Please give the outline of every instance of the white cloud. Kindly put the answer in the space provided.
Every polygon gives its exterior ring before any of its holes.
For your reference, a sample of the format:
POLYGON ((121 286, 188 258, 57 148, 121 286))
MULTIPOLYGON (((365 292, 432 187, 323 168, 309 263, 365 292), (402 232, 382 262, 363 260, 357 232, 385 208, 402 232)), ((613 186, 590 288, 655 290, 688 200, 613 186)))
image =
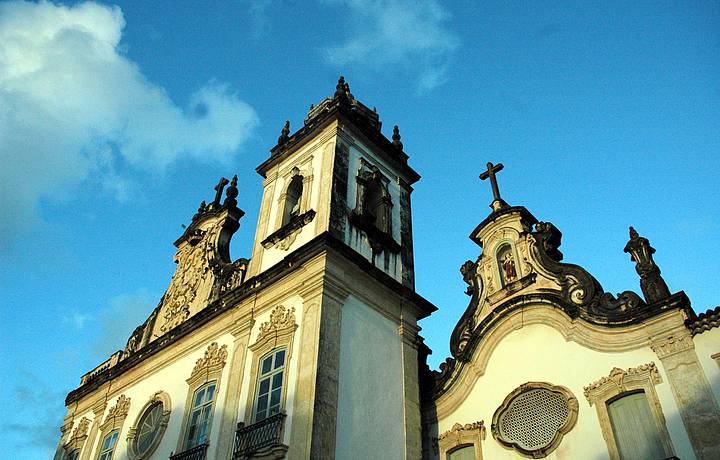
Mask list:
POLYGON ((210 82, 195 92, 186 108, 176 106, 163 88, 147 80, 136 64, 123 54, 120 43, 125 22, 120 8, 86 2, 72 7, 46 3, 7 2, 0 5, 0 188, 3 198, 0 208, 0 242, 12 230, 37 219, 35 208, 40 198, 70 192, 92 174, 108 189, 122 191, 125 178, 117 177, 113 165, 121 160, 133 170, 160 172, 180 158, 193 158, 205 161, 220 161, 232 155, 247 139, 257 123, 256 113, 225 84, 210 82))
POLYGON ((355 63, 371 65, 377 67, 389 65, 401 65, 405 68, 417 69, 420 73, 417 83, 419 90, 428 90, 440 85, 445 79, 447 57, 459 46, 459 38, 445 26, 450 14, 435 0, 417 1, 409 0, 332 0, 328 3, 342 4, 350 14, 353 33, 343 44, 326 48, 325 55, 329 62, 336 65, 346 65, 355 63))

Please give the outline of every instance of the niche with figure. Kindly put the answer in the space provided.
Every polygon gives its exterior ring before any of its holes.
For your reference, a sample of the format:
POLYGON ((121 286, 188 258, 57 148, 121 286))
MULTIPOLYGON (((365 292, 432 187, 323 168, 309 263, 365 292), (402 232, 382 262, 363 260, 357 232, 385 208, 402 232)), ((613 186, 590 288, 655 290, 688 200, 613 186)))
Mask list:
POLYGON ((498 269, 499 270, 501 285, 504 287, 518 279, 517 266, 513 253, 512 246, 508 243, 504 243, 498 248, 496 257, 498 269))

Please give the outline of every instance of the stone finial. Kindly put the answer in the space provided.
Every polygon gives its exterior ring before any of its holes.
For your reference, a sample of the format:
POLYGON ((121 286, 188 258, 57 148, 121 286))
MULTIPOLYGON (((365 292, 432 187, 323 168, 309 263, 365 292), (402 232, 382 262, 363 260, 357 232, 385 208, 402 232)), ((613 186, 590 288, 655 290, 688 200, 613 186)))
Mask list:
POLYGON ((636 271, 640 277, 640 286, 646 301, 651 303, 665 299, 670 296, 670 290, 661 276, 661 272, 659 268, 655 263, 652 256, 656 251, 651 246, 648 239, 640 236, 634 227, 630 226, 629 231, 630 238, 623 251, 631 255, 631 261, 636 262, 636 271))
POLYGON ((403 145, 401 141, 401 138, 398 125, 394 125, 392 139, 394 147, 400 150, 402 150, 403 149, 403 145))
POLYGON ((345 80, 344 76, 341 75, 336 86, 336 90, 334 96, 337 97, 348 97, 350 93, 349 89, 349 85, 345 80))
POLYGON ((281 134, 278 139, 278 144, 282 144, 288 140, 289 138, 290 128, 290 124, 289 120, 287 120, 284 125, 281 131, 281 134))
POLYGON ((230 207, 234 207, 238 204, 236 199, 238 195, 237 180, 237 175, 234 175, 231 181, 229 186, 226 191, 226 197, 223 205, 230 207))

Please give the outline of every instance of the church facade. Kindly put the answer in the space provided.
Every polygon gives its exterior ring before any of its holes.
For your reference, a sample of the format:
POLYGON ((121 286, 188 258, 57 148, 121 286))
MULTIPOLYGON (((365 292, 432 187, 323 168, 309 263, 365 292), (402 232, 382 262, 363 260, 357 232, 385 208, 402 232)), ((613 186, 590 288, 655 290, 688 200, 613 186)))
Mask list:
POLYGON ((167 290, 146 321, 130 334, 126 347, 86 374, 66 399, 67 410, 55 458, 76 460, 145 459, 439 459, 446 460, 540 458, 561 459, 720 459, 720 307, 696 316, 685 293, 671 293, 653 260, 651 243, 631 228, 626 250, 636 265, 643 296, 628 291, 613 297, 583 268, 562 262, 560 231, 548 222, 540 222, 523 206, 510 206, 501 198, 496 176, 503 166, 490 164, 481 177, 490 181, 494 197, 489 215, 470 236, 481 248, 480 256, 460 269, 471 301, 450 337, 452 355, 434 372, 425 365, 430 350, 424 345, 417 323, 437 308, 415 292, 411 208, 412 185, 421 178, 409 165, 397 126, 390 140, 382 134, 379 115, 356 99, 341 76, 334 94, 311 108, 301 128, 292 134, 287 122, 269 158, 256 169, 263 178, 263 194, 251 258, 230 259, 229 244, 245 213, 238 207, 237 178, 220 180, 209 203, 203 201, 182 235, 175 241, 177 269, 167 290))

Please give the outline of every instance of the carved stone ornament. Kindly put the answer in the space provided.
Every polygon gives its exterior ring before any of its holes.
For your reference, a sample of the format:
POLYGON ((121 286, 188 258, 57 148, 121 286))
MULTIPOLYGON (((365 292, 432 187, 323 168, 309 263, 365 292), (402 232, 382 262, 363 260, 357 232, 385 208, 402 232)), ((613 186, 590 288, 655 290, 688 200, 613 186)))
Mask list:
POLYGON ((118 418, 125 417, 128 413, 130 405, 131 399, 126 397, 125 395, 120 395, 115 405, 109 409, 106 420, 110 418, 116 417, 118 418))
POLYGON ((224 367, 228 354, 226 344, 221 347, 218 346, 217 342, 212 342, 208 347, 203 358, 198 359, 191 373, 191 378, 206 371, 211 368, 224 367))
POLYGON ((628 387, 629 383, 644 382, 648 382, 655 385, 660 383, 660 376, 654 362, 650 362, 636 367, 625 370, 616 367, 612 369, 608 376, 602 378, 592 383, 584 388, 584 394, 586 398, 591 406, 597 401, 602 394, 617 394, 624 393, 635 386, 628 387))
POLYGON ((77 449, 81 448, 85 440, 88 436, 88 432, 90 427, 90 420, 86 417, 82 417, 78 424, 73 431, 71 436, 69 440, 63 445, 66 451, 70 452, 77 449))
POLYGON ((438 439, 441 440, 451 436, 458 436, 463 431, 475 431, 477 430, 483 432, 483 440, 485 436, 485 427, 483 421, 476 421, 476 422, 463 425, 459 423, 455 423, 452 428, 439 435, 438 439))
POLYGON ((657 354, 660 359, 663 359, 669 356, 694 348, 694 344, 690 332, 686 330, 684 330, 663 339, 656 340, 650 345, 653 351, 657 354))
POLYGON ((271 313, 269 321, 262 323, 259 328, 259 334, 255 342, 250 348, 254 350, 260 349, 271 340, 276 340, 281 337, 290 337, 298 327, 294 312, 295 308, 286 309, 283 305, 278 305, 271 313))
POLYGON ((455 423, 451 429, 440 434, 437 439, 437 445, 439 452, 439 457, 443 459, 447 458, 447 454, 459 446, 474 445, 475 459, 481 459, 481 442, 486 438, 486 430, 483 421, 475 421, 477 422, 464 424, 455 423))
POLYGON ((514 450, 525 457, 534 458, 544 458, 559 446, 563 438, 576 424, 578 412, 578 401, 567 388, 543 382, 529 382, 522 385, 509 394, 494 414, 491 429, 494 438, 505 448, 514 450))

